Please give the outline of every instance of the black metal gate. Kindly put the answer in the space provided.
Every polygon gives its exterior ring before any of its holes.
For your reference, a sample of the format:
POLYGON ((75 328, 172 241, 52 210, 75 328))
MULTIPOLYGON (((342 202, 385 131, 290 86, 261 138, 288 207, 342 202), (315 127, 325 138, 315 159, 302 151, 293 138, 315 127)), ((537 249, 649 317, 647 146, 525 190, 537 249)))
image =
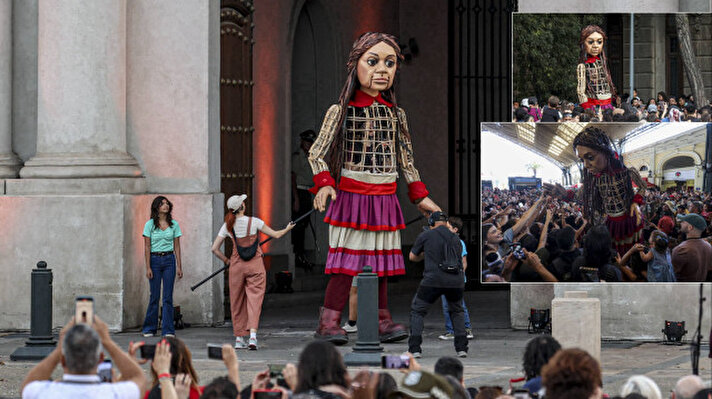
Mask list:
POLYGON ((470 281, 478 281, 480 252, 479 237, 480 208, 479 195, 480 167, 478 154, 480 150, 480 122, 510 122, 512 99, 512 49, 511 44, 512 14, 517 8, 517 0, 449 0, 449 55, 449 183, 450 191, 448 207, 449 213, 461 216, 464 222, 463 235, 472 255, 468 258, 478 262, 468 269, 471 275, 470 281))

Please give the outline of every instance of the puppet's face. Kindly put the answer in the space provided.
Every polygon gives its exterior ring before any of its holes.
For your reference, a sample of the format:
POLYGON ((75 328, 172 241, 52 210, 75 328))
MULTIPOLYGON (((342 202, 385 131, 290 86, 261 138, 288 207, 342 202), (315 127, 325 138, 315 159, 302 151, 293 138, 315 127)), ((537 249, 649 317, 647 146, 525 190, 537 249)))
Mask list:
POLYGON ((608 160, 605 154, 589 147, 579 145, 575 148, 577 155, 583 163, 584 166, 589 172, 594 174, 603 172, 608 166, 608 160))
POLYGON ((357 75, 360 85, 360 89, 366 93, 375 97, 380 92, 388 89, 392 86, 395 75, 397 64, 397 58, 395 50, 389 45, 384 42, 380 42, 366 51, 359 59, 357 67, 357 75))
POLYGON ((592 56, 599 56, 602 51, 604 42, 603 36, 599 32, 594 32, 585 39, 584 44, 585 49, 586 53, 592 56))

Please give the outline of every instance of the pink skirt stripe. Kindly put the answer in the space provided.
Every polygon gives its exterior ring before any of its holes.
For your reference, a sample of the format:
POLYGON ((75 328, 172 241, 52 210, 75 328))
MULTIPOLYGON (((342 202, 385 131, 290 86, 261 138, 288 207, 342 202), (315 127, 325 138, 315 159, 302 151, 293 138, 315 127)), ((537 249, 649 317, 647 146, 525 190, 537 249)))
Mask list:
POLYGON ((345 274, 355 276, 362 271, 364 266, 371 266, 373 271, 380 276, 388 276, 401 275, 405 274, 404 260, 402 253, 382 254, 367 254, 357 255, 346 252, 333 251, 330 249, 327 259, 325 271, 326 274, 345 274))
POLYGON ((365 195, 342 191, 338 191, 336 200, 330 205, 324 221, 329 224, 336 226, 353 228, 357 230, 390 231, 405 229, 405 223, 399 202, 395 194, 383 195, 365 195))

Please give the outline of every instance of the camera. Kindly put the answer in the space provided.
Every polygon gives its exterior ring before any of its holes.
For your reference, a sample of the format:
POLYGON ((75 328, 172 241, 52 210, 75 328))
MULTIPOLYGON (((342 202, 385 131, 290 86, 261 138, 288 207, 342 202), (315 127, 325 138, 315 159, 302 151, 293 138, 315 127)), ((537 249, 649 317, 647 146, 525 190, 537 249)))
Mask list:
POLYGON ((527 257, 526 256, 520 242, 516 242, 512 244, 511 248, 511 252, 514 256, 514 258, 519 260, 523 260, 527 257))

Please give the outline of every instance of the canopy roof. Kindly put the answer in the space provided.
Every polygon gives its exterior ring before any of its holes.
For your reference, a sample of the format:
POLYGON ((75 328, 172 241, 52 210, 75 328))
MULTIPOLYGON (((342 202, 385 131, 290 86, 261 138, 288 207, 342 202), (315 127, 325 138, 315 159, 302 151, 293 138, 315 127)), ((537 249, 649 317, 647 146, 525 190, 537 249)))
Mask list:
POLYGON ((624 123, 580 123, 576 122, 556 123, 482 123, 482 132, 490 132, 509 140, 544 157, 560 167, 568 167, 576 163, 578 159, 572 147, 572 140, 583 130, 589 126, 595 126, 604 130, 617 144, 620 139, 640 134, 658 124, 624 123))

